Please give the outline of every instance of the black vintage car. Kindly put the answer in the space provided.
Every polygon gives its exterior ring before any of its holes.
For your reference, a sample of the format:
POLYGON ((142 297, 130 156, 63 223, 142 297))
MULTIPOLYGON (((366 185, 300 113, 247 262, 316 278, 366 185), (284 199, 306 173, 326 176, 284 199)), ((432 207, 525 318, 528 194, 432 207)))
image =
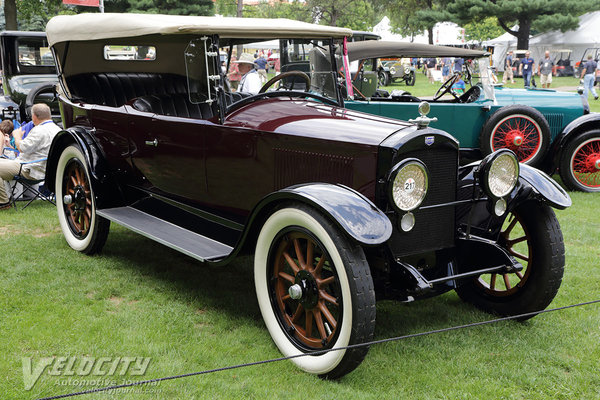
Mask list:
MULTIPOLYGON (((543 309, 552 301, 560 286, 564 265, 564 246, 560 227, 552 208, 568 208, 571 199, 552 179, 532 167, 519 164, 511 150, 500 150, 473 164, 459 167, 459 144, 450 134, 428 127, 427 103, 422 103, 416 124, 345 110, 336 51, 344 48, 350 30, 302 23, 297 21, 123 14, 85 14, 54 17, 46 28, 60 78, 60 102, 65 129, 54 138, 48 161, 46 181, 56 194, 58 218, 67 243, 77 251, 90 254, 101 252, 113 221, 205 263, 224 266, 242 253, 254 254, 255 291, 265 324, 279 350, 303 370, 329 378, 339 378, 359 366, 369 347, 345 348, 374 338, 377 298, 408 302, 456 289, 460 297, 487 311, 507 315, 543 309), (219 49, 228 49, 228 61, 237 47, 259 42, 271 45, 276 38, 283 72, 266 83, 258 93, 229 91, 219 57, 219 49), (308 59, 308 75, 293 68, 308 59), (303 90, 295 90, 289 79, 301 80, 303 90)), ((348 76, 348 57, 341 58, 348 76)))
POLYGON ((15 119, 19 121, 24 121, 29 119, 28 113, 31 106, 36 102, 44 102, 50 105, 56 120, 59 116, 58 104, 52 93, 58 81, 53 57, 44 32, 5 31, 0 33, 0 51, 2 66, 2 85, 3 93, 0 97, 0 107, 2 114, 2 119, 15 119))

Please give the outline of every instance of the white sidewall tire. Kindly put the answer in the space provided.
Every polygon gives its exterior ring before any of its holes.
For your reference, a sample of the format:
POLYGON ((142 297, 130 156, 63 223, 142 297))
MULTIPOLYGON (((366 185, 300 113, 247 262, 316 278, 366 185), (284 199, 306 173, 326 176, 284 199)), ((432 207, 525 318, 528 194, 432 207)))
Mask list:
POLYGON ((97 220, 94 193, 91 184, 90 176, 85 157, 81 151, 77 146, 71 145, 63 150, 60 157, 57 165, 55 186, 57 207, 58 219, 65 238, 70 247, 77 251, 84 252, 88 250, 92 243, 95 233, 97 220), (82 239, 77 238, 72 232, 65 213, 63 199, 63 177, 65 172, 65 168, 68 162, 73 159, 78 159, 85 168, 86 178, 90 185, 92 205, 92 211, 90 227, 87 236, 82 239))
MULTIPOLYGON (((269 250, 273 241, 278 233, 286 227, 297 226, 307 229, 320 240, 332 259, 338 276, 343 298, 343 306, 342 323, 338 337, 333 347, 343 347, 349 345, 352 328, 352 299, 348 277, 338 250, 330 236, 320 223, 307 213, 301 210, 293 208, 284 208, 271 215, 265 223, 262 228, 257 241, 255 256, 254 273, 255 285, 259 306, 265 323, 273 340, 283 355, 287 357, 296 355, 305 354, 294 345, 283 331, 274 312, 269 295, 267 276, 269 250)), ((315 374, 324 374, 330 372, 341 362, 347 350, 338 350, 315 356, 298 357, 290 360, 304 371, 315 374)))

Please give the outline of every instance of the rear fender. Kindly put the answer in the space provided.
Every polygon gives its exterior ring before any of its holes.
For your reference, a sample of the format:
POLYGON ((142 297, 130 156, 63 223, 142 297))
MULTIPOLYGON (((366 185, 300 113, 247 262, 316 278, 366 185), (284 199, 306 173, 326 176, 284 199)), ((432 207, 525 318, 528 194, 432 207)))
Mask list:
POLYGON ((114 206, 121 203, 117 199, 122 199, 122 195, 119 191, 117 185, 109 183, 111 179, 104 156, 100 149, 94 140, 92 131, 82 127, 73 127, 59 132, 55 137, 50 148, 47 162, 45 182, 47 187, 53 192, 55 192, 56 171, 59 159, 64 149, 70 145, 76 144, 82 151, 91 176, 91 183, 94 189, 98 208, 104 208, 114 206))
POLYGON ((549 154, 545 161, 542 170, 552 173, 558 169, 563 150, 571 139, 584 132, 594 129, 600 129, 600 113, 591 113, 582 116, 574 120, 567 125, 560 134, 556 137, 551 146, 549 154))

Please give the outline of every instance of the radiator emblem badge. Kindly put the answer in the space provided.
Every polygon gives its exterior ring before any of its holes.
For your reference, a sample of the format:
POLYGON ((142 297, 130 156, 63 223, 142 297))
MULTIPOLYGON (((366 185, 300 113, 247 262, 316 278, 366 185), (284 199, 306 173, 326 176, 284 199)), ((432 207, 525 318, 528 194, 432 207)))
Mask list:
POLYGON ((435 137, 433 136, 426 136, 425 139, 425 143, 427 146, 431 146, 434 142, 435 141, 435 137))

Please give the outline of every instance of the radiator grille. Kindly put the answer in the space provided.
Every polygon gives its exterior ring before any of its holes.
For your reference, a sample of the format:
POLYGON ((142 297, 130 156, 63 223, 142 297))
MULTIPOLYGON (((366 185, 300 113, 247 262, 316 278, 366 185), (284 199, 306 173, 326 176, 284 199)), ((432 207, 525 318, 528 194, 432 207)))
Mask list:
POLYGON ((562 131, 563 125, 563 120, 564 114, 558 113, 549 113, 547 114, 543 114, 549 125, 550 129, 551 136, 554 137, 562 131))
POLYGON ((275 164, 274 185, 276 190, 300 183, 317 182, 338 183, 350 186, 353 184, 353 157, 342 156, 295 150, 274 148, 275 164))
MULTIPOLYGON (((414 254, 432 250, 450 247, 454 246, 455 228, 455 206, 446 206, 438 208, 426 209, 418 209, 413 212, 416 220, 415 227, 409 232, 404 232, 397 226, 390 240, 390 247, 393 253, 399 255, 414 254)), ((452 202, 456 200, 456 196, 458 161, 458 150, 448 146, 402 153, 394 162, 398 162, 405 158, 416 158, 420 160, 426 165, 429 172, 429 189, 426 197, 421 207, 452 202)))

